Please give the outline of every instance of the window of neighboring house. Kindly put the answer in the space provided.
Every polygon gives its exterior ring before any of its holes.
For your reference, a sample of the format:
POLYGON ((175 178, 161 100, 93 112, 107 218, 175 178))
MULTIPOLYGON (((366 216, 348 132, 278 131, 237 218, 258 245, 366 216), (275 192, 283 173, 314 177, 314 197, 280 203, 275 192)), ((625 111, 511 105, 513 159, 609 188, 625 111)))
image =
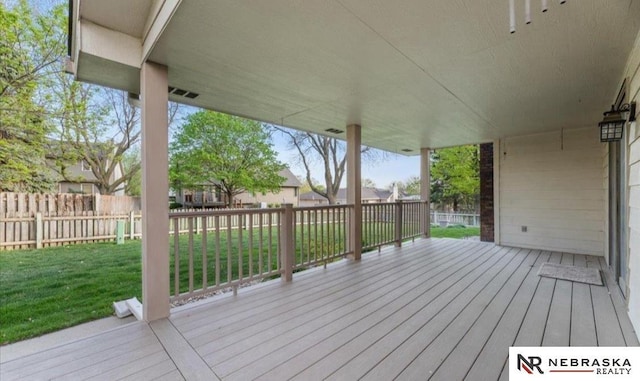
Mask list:
POLYGON ((298 197, 299 190, 298 188, 294 188, 294 197, 298 197))
POLYGON ((81 162, 82 166, 82 171, 91 171, 91 166, 84 160, 81 162))
POLYGON ((89 194, 93 194, 93 184, 89 183, 81 183, 80 185, 80 189, 82 193, 89 194))

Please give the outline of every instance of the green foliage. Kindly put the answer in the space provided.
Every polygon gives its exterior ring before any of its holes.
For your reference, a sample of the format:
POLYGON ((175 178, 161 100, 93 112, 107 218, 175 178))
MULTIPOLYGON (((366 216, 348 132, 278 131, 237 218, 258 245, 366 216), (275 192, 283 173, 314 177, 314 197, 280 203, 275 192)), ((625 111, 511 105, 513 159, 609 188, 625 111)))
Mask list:
POLYGON ((10 8, 0 1, 0 72, 0 190, 35 192, 48 191, 53 187, 54 179, 46 164, 45 154, 46 136, 51 130, 45 105, 47 100, 47 90, 51 83, 51 75, 62 68, 58 59, 64 56, 65 43, 66 19, 63 5, 53 7, 47 15, 36 14, 26 0, 22 0, 10 8))
POLYGON ((142 178, 140 169, 141 157, 140 148, 136 147, 124 153, 122 157, 122 164, 124 173, 131 175, 125 187, 125 193, 130 196, 141 196, 142 190, 142 178))
POLYGON ((473 207, 474 204, 479 194, 479 153, 477 145, 469 145, 435 150, 431 158, 432 162, 431 169, 431 201, 438 204, 447 204, 452 206, 454 211, 458 211, 460 206, 473 207))
POLYGON ((285 166, 277 160, 277 155, 269 141, 269 136, 260 123, 234 116, 210 111, 200 111, 188 116, 185 124, 180 127, 175 135, 170 147, 170 181, 173 189, 198 189, 204 186, 216 185, 226 196, 230 207, 233 202, 233 197, 243 192, 262 193, 277 191, 286 179, 278 174, 285 166))

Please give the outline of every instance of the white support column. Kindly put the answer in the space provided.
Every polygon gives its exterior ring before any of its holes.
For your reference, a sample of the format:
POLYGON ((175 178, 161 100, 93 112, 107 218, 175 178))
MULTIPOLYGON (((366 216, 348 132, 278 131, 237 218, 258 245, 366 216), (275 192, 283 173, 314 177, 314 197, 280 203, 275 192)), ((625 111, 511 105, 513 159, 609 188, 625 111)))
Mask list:
POLYGON ((142 280, 143 318, 148 322, 168 317, 170 312, 169 298, 170 294, 169 283, 169 263, 168 170, 168 82, 167 67, 145 61, 142 66, 140 78, 141 82, 142 128, 142 262, 142 280))
POLYGON ((420 173, 421 184, 420 185, 420 195, 421 201, 426 204, 426 219, 425 224, 423 227, 423 236, 429 239, 431 235, 430 226, 431 228, 430 217, 430 155, 430 148, 421 148, 420 173))
POLYGON ((347 126, 347 203, 352 204, 354 208, 349 225, 349 244, 352 251, 353 259, 357 260, 361 260, 362 244, 362 215, 361 192, 361 125, 352 124, 347 126))

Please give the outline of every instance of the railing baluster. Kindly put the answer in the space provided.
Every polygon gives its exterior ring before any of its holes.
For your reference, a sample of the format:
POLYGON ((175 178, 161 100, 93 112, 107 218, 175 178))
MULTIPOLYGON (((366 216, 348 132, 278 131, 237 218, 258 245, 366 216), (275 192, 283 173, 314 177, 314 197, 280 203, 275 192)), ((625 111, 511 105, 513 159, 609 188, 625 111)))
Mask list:
POLYGON ((305 221, 304 214, 305 210, 301 210, 300 213, 300 236, 296 239, 299 239, 300 243, 300 251, 299 249, 300 263, 302 264, 304 263, 305 247, 304 241, 305 233, 304 225, 305 221))
POLYGON ((249 274, 249 279, 252 280, 254 275, 253 262, 253 228, 254 222, 253 218, 254 216, 251 212, 249 215, 249 220, 250 222, 248 228, 248 248, 249 274))
POLYGON ((232 273, 233 266, 232 261, 233 254, 232 245, 232 236, 231 232, 232 228, 232 216, 228 215, 226 220, 227 224, 226 231, 227 229, 227 251, 226 255, 227 259, 227 278, 225 283, 231 282, 233 278, 232 273))
POLYGON ((194 255, 193 251, 194 247, 194 226, 193 221, 194 223, 194 218, 189 216, 188 221, 188 277, 189 275, 188 281, 188 285, 189 293, 193 292, 194 280, 194 255))
POLYGON ((179 217, 174 220, 174 295, 177 297, 180 293, 180 280, 179 267, 180 269, 179 260, 179 253, 180 249, 179 244, 179 217))
POLYGON ((215 277, 216 287, 220 287, 220 259, 221 255, 220 240, 220 220, 219 216, 215 216, 214 222, 215 230, 215 277))
POLYGON ((263 274, 264 272, 263 261, 263 222, 264 214, 260 213, 261 214, 258 214, 259 219, 258 230, 259 237, 258 244, 258 252, 259 270, 259 274, 263 274))
POLYGON ((207 252, 208 254, 207 245, 207 220, 206 216, 203 216, 201 221, 202 229, 202 285, 202 289, 206 289, 208 285, 208 257, 207 252))

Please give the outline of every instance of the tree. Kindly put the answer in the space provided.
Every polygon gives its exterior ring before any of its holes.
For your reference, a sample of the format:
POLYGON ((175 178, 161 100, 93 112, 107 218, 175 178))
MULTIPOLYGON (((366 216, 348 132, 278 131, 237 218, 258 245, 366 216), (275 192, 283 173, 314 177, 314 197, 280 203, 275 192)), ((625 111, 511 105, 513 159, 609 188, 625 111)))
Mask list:
POLYGON ((479 194, 479 153, 477 145, 468 145, 436 150, 432 153, 431 178, 431 201, 437 203, 444 203, 452 205, 453 210, 457 212, 460 205, 464 205, 468 207, 474 205, 479 194))
POLYGON ((403 190, 405 194, 412 195, 420 195, 421 190, 420 188, 421 184, 421 180, 420 177, 416 176, 411 176, 405 181, 403 190))
MULTIPOLYGON (((141 162, 139 152, 128 155, 129 149, 137 150, 141 138, 140 117, 140 110, 129 102, 128 94, 122 91, 107 89, 74 81, 72 77, 61 72, 52 90, 54 103, 62 105, 63 113, 57 121, 57 137, 60 143, 52 153, 55 170, 65 181, 91 183, 95 185, 101 194, 112 194, 119 191, 131 192, 134 186, 138 186, 138 190, 133 193, 139 193, 141 162), (95 179, 78 178, 72 175, 68 168, 81 161, 88 165, 95 179), (134 182, 131 188, 130 182, 134 182)), ((169 125, 173 121, 179 110, 177 104, 171 103, 169 109, 169 125)))
POLYGON ((124 154, 122 160, 123 171, 126 173, 132 173, 132 175, 125 185, 125 194, 131 196, 141 196, 142 192, 142 178, 140 169, 141 157, 141 153, 139 147, 137 146, 131 149, 124 154))
POLYGON ((277 160, 277 155, 269 141, 269 135, 259 122, 210 111, 200 111, 187 116, 186 123, 177 130, 170 146, 170 181, 174 190, 179 191, 185 188, 197 189, 208 186, 217 186, 226 196, 228 206, 233 207, 233 197, 243 192, 262 193, 278 190, 285 180, 279 173, 285 166, 277 160))
POLYGON ((376 184, 375 183, 372 179, 368 178, 365 178, 361 180, 361 186, 364 188, 376 188, 376 184))
POLYGON ((420 195, 420 187, 421 181, 418 176, 411 176, 404 181, 397 181, 388 185, 388 190, 392 192, 394 185, 397 186, 399 192, 403 193, 407 195, 420 195))
POLYGON ((325 190, 324 185, 320 184, 319 183, 317 179, 313 178, 311 179, 311 183, 307 180, 306 176, 297 176, 298 180, 300 181, 302 185, 299 190, 300 194, 306 193, 312 191, 312 186, 309 184, 313 184, 316 187, 320 189, 325 190))
MULTIPOLYGON (((280 132, 287 137, 290 146, 296 149, 299 155, 299 159, 302 163, 305 169, 307 182, 313 191, 326 198, 331 205, 337 203, 337 195, 344 175, 346 170, 346 148, 345 143, 335 138, 299 131, 295 131, 276 126, 271 127, 280 132), (324 188, 312 182, 312 164, 320 162, 324 170, 324 188)), ((385 155, 380 151, 371 149, 370 147, 362 146, 361 153, 363 156, 363 161, 367 160, 372 161, 385 155)))
POLYGON ((11 9, 0 1, 0 190, 9 191, 40 192, 51 190, 55 182, 46 162, 45 158, 47 135, 50 131, 49 114, 44 107, 45 90, 50 83, 51 75, 60 70, 59 59, 64 55, 66 23, 63 5, 53 7, 47 15, 36 14, 25 0, 21 0, 11 9))

